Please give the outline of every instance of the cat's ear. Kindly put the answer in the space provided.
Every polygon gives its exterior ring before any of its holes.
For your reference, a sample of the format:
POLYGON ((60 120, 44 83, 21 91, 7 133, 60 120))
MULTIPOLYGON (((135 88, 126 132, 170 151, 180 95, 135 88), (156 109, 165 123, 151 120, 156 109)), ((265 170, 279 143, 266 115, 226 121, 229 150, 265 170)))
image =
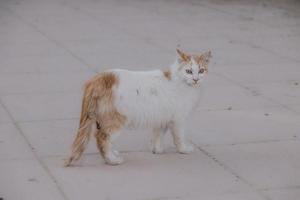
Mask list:
POLYGON ((176 49, 177 52, 180 57, 180 59, 186 62, 190 61, 191 57, 191 56, 185 53, 178 49, 176 49))
POLYGON ((202 54, 201 54, 200 58, 207 63, 209 63, 209 61, 212 56, 211 51, 208 51, 206 52, 202 54))

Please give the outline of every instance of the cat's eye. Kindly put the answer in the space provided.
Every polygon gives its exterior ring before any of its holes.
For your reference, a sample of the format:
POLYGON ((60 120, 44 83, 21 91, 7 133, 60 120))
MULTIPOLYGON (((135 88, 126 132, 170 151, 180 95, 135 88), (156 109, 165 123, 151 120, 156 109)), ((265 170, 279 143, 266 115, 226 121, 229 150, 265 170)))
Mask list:
POLYGON ((205 69, 204 71, 204 68, 200 68, 202 69, 199 69, 199 73, 201 74, 204 73, 205 69))
POLYGON ((188 69, 186 69, 186 73, 191 74, 192 74, 192 70, 188 69))

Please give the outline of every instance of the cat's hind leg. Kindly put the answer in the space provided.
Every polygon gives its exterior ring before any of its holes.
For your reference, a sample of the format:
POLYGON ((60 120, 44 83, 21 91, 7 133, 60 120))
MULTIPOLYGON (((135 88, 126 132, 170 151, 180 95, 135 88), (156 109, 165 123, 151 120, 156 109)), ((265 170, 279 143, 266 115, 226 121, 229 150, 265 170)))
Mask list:
POLYGON ((193 152, 194 149, 192 144, 189 144, 186 140, 183 125, 180 123, 178 123, 174 122, 170 124, 170 127, 173 138, 173 140, 178 152, 184 154, 188 154, 192 152, 193 152))
POLYGON ((153 129, 153 134, 151 142, 152 152, 155 154, 162 154, 164 152, 163 143, 163 138, 166 131, 166 128, 157 128, 153 129))
POLYGON ((119 134, 119 132, 106 132, 99 130, 96 134, 95 136, 96 138, 98 150, 99 150, 106 163, 110 165, 118 165, 122 163, 123 162, 123 158, 120 156, 119 152, 113 149, 113 142, 117 137, 119 134))

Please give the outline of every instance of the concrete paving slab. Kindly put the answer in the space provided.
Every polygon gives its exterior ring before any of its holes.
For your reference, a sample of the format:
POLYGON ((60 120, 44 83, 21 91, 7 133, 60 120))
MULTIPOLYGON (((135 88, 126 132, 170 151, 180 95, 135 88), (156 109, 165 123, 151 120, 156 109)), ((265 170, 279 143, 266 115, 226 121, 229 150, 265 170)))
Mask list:
POLYGON ((79 117, 82 94, 62 92, 63 93, 43 94, 32 94, 12 95, 4 96, 2 99, 4 103, 11 113, 15 120, 19 122, 26 121, 38 120, 61 119, 66 119, 75 118, 79 117), (22 99, 22 101, 19 100, 22 99))
POLYGON ((296 186, 300 184, 300 175, 299 170, 300 160, 299 158, 300 144, 299 140, 295 141, 284 141, 269 143, 264 142, 255 144, 249 144, 229 146, 223 146, 205 147, 205 149, 215 156, 219 160, 224 163, 230 168, 236 172, 242 177, 249 181, 254 187, 262 189, 271 188, 296 186))
POLYGON ((244 85, 248 85, 250 83, 266 85, 262 83, 286 82, 290 82, 298 80, 300 76, 300 72, 298 72, 299 67, 299 63, 294 62, 290 62, 286 64, 279 63, 265 64, 257 64, 234 65, 224 65, 218 68, 218 72, 228 78, 244 85))
POLYGON ((28 73, 18 74, 0 74, 0 94, 4 95, 15 94, 41 93, 66 92, 76 92, 81 93, 84 83, 95 74, 87 70, 85 71, 78 72, 50 73, 32 73, 26 74, 28 73))
POLYGON ((290 108, 295 111, 299 114, 300 114, 300 105, 289 105, 290 108))
MULTIPOLYGON (((221 10, 227 14, 236 16, 243 21, 245 25, 253 22, 257 24, 253 27, 259 27, 257 26, 266 27, 259 30, 260 36, 256 35, 251 39, 247 38, 243 35, 234 34, 238 38, 245 41, 249 41, 259 47, 261 47, 277 53, 277 55, 290 57, 298 60, 299 44, 299 38, 298 36, 300 32, 299 25, 299 4, 295 1, 289 1, 289 3, 279 6, 280 2, 272 3, 269 1, 257 2, 253 1, 249 3, 245 2, 238 2, 230 3, 223 1, 218 1, 218 3, 212 2, 204 2, 209 8, 221 10), (275 35, 281 32, 285 32, 285 38, 281 35, 275 35)), ((251 29, 251 32, 248 33, 250 37, 256 32, 251 29)))
POLYGON ((22 22, 15 16, 6 9, 2 9, 4 10, 1 10, 0 19, 1 30, 0 31, 0 44, 5 43, 5 44, 14 43, 33 42, 42 41, 46 41, 47 39, 39 33, 31 28, 27 25, 22 22))
POLYGON ((8 162, 5 160, 22 159, 33 159, 33 156, 30 148, 26 143, 24 139, 20 134, 16 127, 12 124, 11 123, 8 123, 4 124, 0 124, 0 158, 1 162, 8 162))
POLYGON ((235 110, 207 111, 199 111, 192 117, 188 120, 187 133, 189 135, 193 142, 199 145, 225 145, 223 144, 232 145, 242 143, 258 142, 265 141, 291 140, 300 138, 299 127, 300 116, 286 109, 278 107, 267 107, 267 108, 235 110), (198 128, 194 128, 197 123, 198 128))
POLYGON ((278 104, 272 102, 267 100, 248 90, 236 85, 226 86, 221 85, 217 87, 211 87, 208 85, 204 85, 206 87, 200 88, 202 93, 201 103, 199 105, 197 110, 219 110, 234 109, 257 108, 261 108, 273 106, 278 106, 278 104))
POLYGON ((68 42, 69 41, 64 41, 65 46, 81 57, 83 59, 93 68, 99 71, 100 70, 110 68, 124 68, 140 70, 146 69, 150 70, 154 68, 166 68, 170 66, 175 60, 175 45, 172 54, 169 53, 150 44, 146 44, 145 42, 137 41, 131 37, 126 37, 116 38, 116 40, 109 40, 104 37, 103 39, 86 41, 81 40, 68 42))
POLYGON ((60 55, 67 55, 66 51, 65 50, 60 48, 55 44, 52 43, 48 41, 45 41, 41 42, 33 42, 13 43, 4 43, 0 44, 0 58, 10 57, 17 58, 15 57, 33 56, 60 55))
POLYGON ((289 188, 287 189, 277 189, 264 191, 263 193, 265 193, 270 199, 275 200, 279 200, 283 199, 288 200, 294 200, 299 198, 300 194, 300 189, 298 188, 289 188))
POLYGON ((0 123, 4 123, 11 122, 11 120, 8 114, 5 109, 4 109, 2 105, 0 105, 0 123))
POLYGON ((293 36, 283 37, 273 37, 275 38, 270 37, 266 40, 258 40, 254 43, 259 47, 261 47, 263 48, 271 51, 275 53, 280 56, 285 56, 291 59, 291 60, 295 60, 299 62, 299 53, 298 53, 300 49, 299 47, 300 41, 299 37, 296 34, 295 36, 291 35, 293 36))
MULTIPOLYGON (((67 156, 73 140, 75 138, 77 127, 78 127, 79 119, 74 120, 60 120, 42 121, 19 123, 20 126, 23 132, 29 140, 31 144, 35 149, 35 153, 36 151, 39 156, 54 156, 56 155, 67 156)), ((88 149, 85 153, 91 153, 88 149)), ((93 153, 97 152, 94 149, 93 153)))
POLYGON ((291 81, 280 83, 266 83, 261 85, 255 84, 248 84, 249 88, 250 88, 255 91, 259 94, 263 94, 263 95, 272 99, 277 102, 279 102, 284 105, 291 105, 295 104, 295 105, 299 104, 300 98, 299 80, 292 80, 291 81))
POLYGON ((36 160, 9 160, 11 161, 0 162, 0 176, 1 174, 0 189, 1 196, 4 199, 27 200, 37 199, 54 200, 64 200, 63 196, 60 193, 57 189, 54 182, 48 176, 43 169, 36 160))
MULTIPOLYGON (((72 120, 61 120, 39 121, 19 123, 20 126, 23 132, 29 140, 31 144, 34 148, 38 155, 43 157, 48 156, 61 156, 65 157, 69 155, 69 151, 72 143, 75 137, 79 122, 79 119, 72 120), (53 144, 55 144, 55 148, 53 148, 53 144)), ((151 130, 124 130, 116 141, 114 145, 117 150, 121 152, 151 152, 150 144, 151 138, 151 130)), ((169 132, 164 139, 165 152, 175 152, 176 150, 169 132)), ((91 153, 98 154, 99 152, 96 147, 96 143, 94 137, 92 137, 84 153, 86 155, 91 153)))
POLYGON ((53 174, 58 178, 58 182, 66 193, 70 199, 80 199, 84 198, 93 199, 98 198, 105 199, 154 199, 158 198, 181 199, 190 199, 203 198, 215 195, 216 196, 228 193, 250 192, 249 188, 219 166, 198 151, 193 154, 189 155, 174 154, 154 155, 150 153, 136 153, 124 154, 126 161, 124 165, 113 167, 103 165, 103 162, 98 155, 91 155, 85 158, 85 162, 74 167, 66 168, 62 168, 62 162, 60 157, 48 158, 45 162, 53 174), (127 183, 130 179, 130 184, 127 183))
POLYGON ((44 56, 32 56, 18 57, 18 59, 11 57, 7 57, 0 59, 0 66, 1 64, 0 73, 3 74, 9 74, 32 73, 52 73, 71 72, 86 71, 87 67, 82 63, 81 63, 73 57, 69 55, 55 56, 46 55, 44 56))

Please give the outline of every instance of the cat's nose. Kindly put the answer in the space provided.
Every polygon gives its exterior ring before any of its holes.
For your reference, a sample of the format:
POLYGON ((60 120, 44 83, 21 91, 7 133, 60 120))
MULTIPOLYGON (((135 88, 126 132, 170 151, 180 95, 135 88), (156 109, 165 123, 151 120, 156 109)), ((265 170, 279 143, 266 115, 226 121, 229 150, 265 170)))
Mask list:
POLYGON ((193 79, 194 82, 197 83, 197 81, 200 79, 193 79))

